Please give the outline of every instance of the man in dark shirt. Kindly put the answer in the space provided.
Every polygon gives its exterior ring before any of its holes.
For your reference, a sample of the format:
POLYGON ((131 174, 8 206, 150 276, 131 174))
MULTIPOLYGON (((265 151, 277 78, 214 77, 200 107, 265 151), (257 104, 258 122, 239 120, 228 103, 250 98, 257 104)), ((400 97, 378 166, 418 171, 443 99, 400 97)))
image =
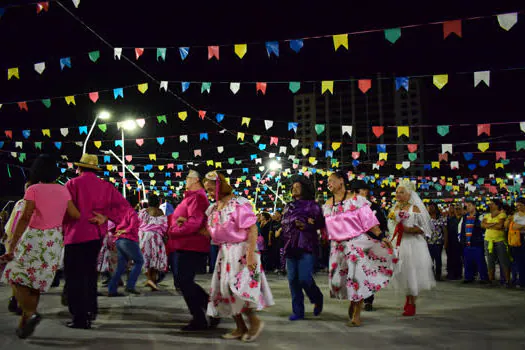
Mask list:
MULTIPOLYGON (((370 199, 370 188, 366 182, 362 180, 355 180, 352 184, 351 188, 356 194, 361 196, 372 202, 370 207, 379 222, 379 225, 382 233, 380 237, 375 236, 373 233, 369 232, 367 233, 374 239, 383 239, 386 232, 388 228, 388 223, 383 211, 379 205, 370 199)), ((373 311, 374 294, 372 296, 364 300, 365 306, 365 311, 373 311)))
POLYGON ((463 217, 463 221, 461 225, 460 236, 460 241, 464 249, 464 266, 465 270, 464 275, 464 283, 469 283, 474 281, 474 277, 475 271, 478 271, 480 275, 480 283, 488 283, 488 276, 487 267, 484 255, 484 231, 481 226, 481 222, 478 212, 477 214, 475 203, 471 201, 467 201, 467 214, 463 217))

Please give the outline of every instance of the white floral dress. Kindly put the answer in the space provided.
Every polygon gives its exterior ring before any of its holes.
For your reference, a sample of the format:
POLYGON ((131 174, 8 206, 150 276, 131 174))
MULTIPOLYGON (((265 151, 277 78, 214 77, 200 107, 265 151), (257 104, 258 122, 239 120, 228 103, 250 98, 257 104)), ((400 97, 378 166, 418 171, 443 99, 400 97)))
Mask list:
POLYGON ((139 230, 139 237, 140 247, 144 260, 144 269, 154 269, 158 271, 165 271, 167 268, 167 256, 164 238, 168 228, 167 216, 153 216, 148 213, 147 208, 140 211, 138 216, 141 224, 139 230))
POLYGON ((219 252, 211 283, 210 296, 207 313, 213 317, 225 317, 239 314, 248 309, 260 310, 274 304, 273 297, 264 273, 262 269, 260 251, 255 252, 257 266, 254 271, 250 270, 247 265, 246 255, 248 247, 247 239, 248 229, 256 223, 256 217, 248 200, 241 197, 234 197, 221 211, 217 210, 216 204, 212 204, 206 213, 208 217, 208 228, 214 241, 219 245, 219 252))
POLYGON ((97 271, 100 273, 113 273, 117 265, 118 259, 118 255, 115 243, 115 238, 113 233, 115 229, 115 224, 109 220, 108 225, 108 231, 103 240, 101 249, 98 256, 97 265, 97 271))

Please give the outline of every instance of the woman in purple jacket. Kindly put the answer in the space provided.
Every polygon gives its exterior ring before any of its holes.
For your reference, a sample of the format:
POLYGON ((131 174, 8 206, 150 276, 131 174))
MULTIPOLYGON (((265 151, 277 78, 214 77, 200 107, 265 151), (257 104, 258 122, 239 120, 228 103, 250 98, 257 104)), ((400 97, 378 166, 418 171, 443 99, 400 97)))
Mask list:
POLYGON ((315 263, 319 242, 318 230, 324 227, 324 220, 320 206, 315 201, 315 191, 312 183, 304 177, 294 177, 291 192, 293 199, 284 209, 282 221, 282 235, 289 285, 291 293, 293 314, 288 318, 292 321, 304 319, 304 300, 303 289, 314 306, 314 316, 318 316, 322 312, 323 306, 323 295, 313 278, 315 263))

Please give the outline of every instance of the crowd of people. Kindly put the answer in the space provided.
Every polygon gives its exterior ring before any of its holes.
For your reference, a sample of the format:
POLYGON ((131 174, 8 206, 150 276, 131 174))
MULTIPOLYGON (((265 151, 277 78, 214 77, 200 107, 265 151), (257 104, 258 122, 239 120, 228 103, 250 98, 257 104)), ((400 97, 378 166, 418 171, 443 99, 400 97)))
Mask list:
POLYGON ((121 285, 127 294, 140 294, 135 285, 141 273, 146 275, 145 286, 156 292, 167 271, 172 271, 174 287, 182 294, 192 318, 182 331, 201 331, 216 327, 224 317, 233 317, 236 327, 222 337, 250 342, 257 340, 265 325, 255 312, 275 304, 265 272, 285 273, 288 279, 292 306, 291 322, 306 319, 304 292, 313 306, 313 316, 323 313, 324 295, 315 280, 315 271, 327 267, 330 298, 348 301, 348 327, 362 326, 361 310, 373 311, 374 295, 390 284, 407 295, 402 315, 409 317, 416 315, 416 300, 421 291, 432 289, 441 278, 443 247, 447 256, 447 279, 473 283, 478 275, 481 283, 495 283, 495 265, 500 264, 502 282, 509 287, 518 285, 525 289, 525 199, 518 199, 515 213, 506 212, 501 201, 495 199, 490 202, 489 212, 483 215, 477 213, 475 203, 470 201, 446 207, 433 203, 424 205, 412 181, 403 178, 397 185, 395 204, 389 214, 370 197, 370 187, 360 179, 350 183, 346 173, 339 171, 330 174, 327 185, 331 195, 322 203, 317 202, 312 181, 303 176, 293 176, 290 185, 292 199, 281 211, 257 213, 249 200, 236 195, 223 174, 213 171, 203 175, 191 169, 185 180, 186 191, 181 202, 173 208, 150 192, 147 207, 135 210, 113 185, 97 177, 99 169, 97 156, 85 154, 76 164, 79 175, 62 186, 54 182, 59 173, 55 161, 48 155, 41 156, 33 163, 24 198, 16 204, 7 222, 3 239, 7 251, 0 258, 3 280, 11 285, 13 294, 8 305, 9 310, 21 316, 16 333, 21 338, 29 338, 43 317, 37 312, 40 295, 57 285, 58 271, 64 271, 63 302, 73 317, 66 327, 88 329, 97 317, 98 278, 103 275, 108 297, 124 296, 118 290, 121 285), (209 294, 195 280, 196 274, 206 270, 207 264, 212 275, 209 294), (125 288, 121 277, 127 273, 125 288))

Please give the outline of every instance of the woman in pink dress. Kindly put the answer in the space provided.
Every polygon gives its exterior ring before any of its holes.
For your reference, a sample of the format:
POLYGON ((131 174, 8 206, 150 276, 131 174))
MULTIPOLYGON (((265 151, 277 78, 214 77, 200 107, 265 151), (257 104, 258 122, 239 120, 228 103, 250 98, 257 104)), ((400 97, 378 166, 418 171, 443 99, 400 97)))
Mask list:
POLYGON ((167 216, 159 209, 160 201, 159 197, 151 193, 148 197, 148 208, 140 211, 138 216, 140 221, 139 234, 140 246, 144 261, 144 267, 146 270, 146 275, 147 279, 146 286, 148 286, 154 291, 159 291, 158 287, 156 283, 157 279, 157 273, 165 271, 167 267, 167 255, 164 240, 168 227, 167 216))
POLYGON ((16 227, 6 254, 0 258, 4 261, 8 261, 4 273, 4 279, 16 288, 16 299, 23 311, 17 331, 17 335, 21 338, 27 338, 32 334, 41 319, 40 315, 36 312, 41 292, 46 292, 50 287, 60 262, 63 246, 62 222, 66 213, 74 219, 80 218, 80 213, 73 203, 68 190, 64 187, 54 183, 59 174, 55 161, 49 155, 42 155, 36 159, 32 166, 30 179, 33 185, 28 188, 24 198, 26 202, 22 213, 16 227))
POLYGON ((342 300, 350 300, 349 313, 351 320, 347 325, 351 327, 360 326, 361 322, 360 316, 363 300, 373 295, 388 285, 389 281, 393 274, 393 267, 398 262, 392 247, 387 239, 381 241, 370 238, 367 232, 371 232, 376 236, 380 236, 379 222, 370 207, 370 203, 363 197, 347 190, 347 175, 341 172, 336 172, 329 177, 328 186, 333 195, 323 207, 326 224, 326 228, 331 244, 329 282, 331 297, 342 300))
POLYGON ((212 317, 222 317, 233 316, 236 323, 236 329, 222 337, 225 339, 240 339, 245 342, 251 342, 257 339, 264 327, 264 323, 256 316, 255 310, 260 310, 273 305, 273 298, 264 273, 261 266, 261 256, 256 247, 257 235, 256 218, 250 202, 242 197, 234 197, 232 188, 227 182, 224 176, 214 171, 205 176, 204 185, 208 194, 215 196, 216 202, 210 206, 206 213, 208 218, 207 229, 215 243, 219 244, 219 251, 212 279, 210 297, 207 314, 212 317), (249 319, 249 329, 243 318, 243 313, 249 319))

